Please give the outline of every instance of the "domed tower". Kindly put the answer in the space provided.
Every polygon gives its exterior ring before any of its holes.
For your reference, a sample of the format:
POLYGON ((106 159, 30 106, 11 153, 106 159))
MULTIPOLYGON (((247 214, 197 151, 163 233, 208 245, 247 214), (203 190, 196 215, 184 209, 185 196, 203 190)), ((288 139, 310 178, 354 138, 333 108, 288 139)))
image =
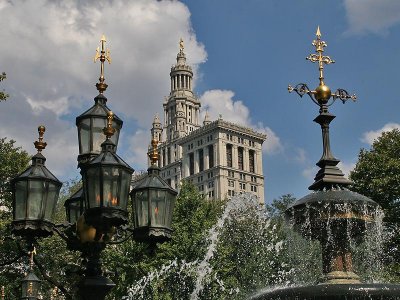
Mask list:
POLYGON ((160 121, 158 114, 157 113, 154 117, 154 119, 152 125, 151 134, 152 140, 154 139, 161 143, 162 140, 162 131, 163 131, 161 122, 160 121))
POLYGON ((205 126, 211 123, 209 116, 208 111, 206 111, 203 122, 204 127, 205 126))
POLYGON ((179 44, 180 50, 177 56, 177 64, 172 66, 170 74, 171 82, 171 90, 166 102, 163 104, 164 110, 164 117, 165 121, 164 128, 166 132, 166 142, 171 141, 176 138, 180 137, 193 131, 200 127, 199 120, 200 102, 194 94, 192 89, 193 73, 191 66, 186 64, 186 57, 184 50, 183 40, 181 39, 179 44), (178 109, 180 110, 178 115, 178 109))

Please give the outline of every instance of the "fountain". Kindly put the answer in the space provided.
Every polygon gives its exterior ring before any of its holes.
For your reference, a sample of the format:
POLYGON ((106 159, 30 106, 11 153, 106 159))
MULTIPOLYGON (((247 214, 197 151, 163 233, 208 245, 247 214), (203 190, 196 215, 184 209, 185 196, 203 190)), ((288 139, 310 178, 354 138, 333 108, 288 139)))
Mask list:
POLYGON ((327 44, 321 40, 321 34, 318 26, 316 37, 312 45, 316 47, 316 53, 306 57, 312 62, 318 62, 319 70, 319 86, 314 90, 309 90, 306 84, 301 83, 294 87, 288 86, 289 93, 294 91, 301 97, 307 94, 315 104, 319 105, 319 115, 313 120, 321 126, 323 143, 323 154, 317 165, 320 169, 316 175, 313 183, 309 188, 313 192, 299 200, 286 210, 287 219, 294 229, 304 237, 318 241, 321 245, 323 276, 316 285, 281 288, 259 293, 250 299, 256 300, 267 299, 271 300, 276 299, 284 300, 295 299, 301 300, 306 299, 347 299, 400 299, 400 285, 379 283, 362 283, 360 277, 353 271, 352 244, 359 244, 363 239, 366 233, 373 228, 382 217, 382 213, 377 203, 363 195, 350 191, 346 187, 351 183, 337 166, 340 161, 333 156, 330 149, 329 130, 329 124, 336 117, 328 112, 328 107, 338 99, 344 103, 348 100, 356 100, 355 95, 349 95, 344 89, 338 89, 334 94, 326 84, 325 86, 323 72, 324 64, 335 63, 330 57, 322 55, 327 44))

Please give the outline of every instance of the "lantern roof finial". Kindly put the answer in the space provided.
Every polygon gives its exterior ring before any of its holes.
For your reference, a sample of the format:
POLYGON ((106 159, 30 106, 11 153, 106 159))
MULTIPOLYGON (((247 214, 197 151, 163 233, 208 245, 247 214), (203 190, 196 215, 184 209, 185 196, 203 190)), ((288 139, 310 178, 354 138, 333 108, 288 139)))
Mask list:
POLYGON ((148 154, 151 161, 151 165, 156 165, 156 164, 158 160, 158 152, 157 150, 158 140, 154 139, 153 138, 151 142, 152 146, 152 150, 148 154))
POLYGON ((43 142, 43 138, 45 130, 45 126, 41 125, 38 128, 39 137, 37 142, 36 140, 34 143, 35 147, 38 151, 39 154, 43 149, 45 149, 47 145, 47 143, 45 142, 43 142))
POLYGON ((30 250, 29 253, 28 253, 30 257, 30 265, 29 263, 30 271, 34 270, 33 269, 34 259, 34 255, 36 255, 37 254, 36 249, 34 246, 31 252, 30 250))
POLYGON ((94 62, 95 62, 100 59, 101 65, 100 72, 99 83, 96 84, 97 89, 101 95, 106 90, 108 86, 105 82, 104 71, 104 62, 107 60, 109 64, 111 63, 110 50, 105 48, 106 39, 104 34, 103 34, 100 41, 101 45, 101 50, 99 45, 96 50, 96 54, 94 58, 94 62))
POLYGON ((113 136, 116 130, 116 129, 112 127, 112 126, 114 115, 112 111, 109 111, 107 114, 107 126, 103 128, 103 132, 106 136, 108 141, 112 136, 113 136))

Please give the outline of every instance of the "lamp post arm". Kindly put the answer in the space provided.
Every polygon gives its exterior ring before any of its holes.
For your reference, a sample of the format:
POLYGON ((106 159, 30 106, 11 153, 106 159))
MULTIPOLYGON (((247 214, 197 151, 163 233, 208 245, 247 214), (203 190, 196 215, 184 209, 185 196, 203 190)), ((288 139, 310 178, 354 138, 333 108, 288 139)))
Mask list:
POLYGON ((131 238, 134 234, 134 230, 133 228, 128 226, 129 225, 125 225, 119 230, 117 230, 117 232, 112 240, 106 243, 109 244, 114 245, 123 243, 131 238))

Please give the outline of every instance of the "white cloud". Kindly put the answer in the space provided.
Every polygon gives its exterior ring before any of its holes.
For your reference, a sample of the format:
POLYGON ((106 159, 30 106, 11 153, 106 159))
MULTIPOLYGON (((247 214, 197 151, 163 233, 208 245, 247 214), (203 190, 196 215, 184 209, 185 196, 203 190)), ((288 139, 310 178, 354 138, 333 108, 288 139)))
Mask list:
POLYGON ((134 167, 136 172, 140 172, 147 169, 148 164, 147 163, 147 155, 150 139, 150 132, 140 129, 135 132, 135 134, 129 138, 129 145, 130 155, 127 159, 127 163, 134 167))
POLYGON ((342 172, 343 172, 346 177, 348 177, 349 176, 351 171, 354 169, 356 164, 354 163, 350 163, 342 162, 343 161, 339 162, 338 166, 342 172))
POLYGON ((297 148, 296 150, 295 148, 295 153, 296 153, 294 157, 295 161, 297 161, 297 162, 302 164, 306 162, 307 159, 306 152, 305 150, 301 148, 297 148))
POLYGON ((272 129, 260 122, 256 124, 253 123, 250 117, 250 112, 247 106, 245 106, 241 100, 234 100, 234 92, 229 90, 208 90, 200 97, 200 101, 202 104, 202 111, 201 118, 204 118, 205 113, 207 110, 211 120, 215 120, 221 115, 224 120, 236 123, 240 125, 250 127, 258 131, 266 134, 267 138, 263 145, 263 151, 268 154, 274 154, 284 150, 279 138, 272 129))
MULTIPOLYGON (((46 137, 49 145, 44 153, 48 159, 47 163, 54 173, 66 175, 69 170, 76 168, 77 140, 74 118, 92 105, 97 92, 94 85, 98 80, 100 68, 99 63, 95 65, 92 60, 100 38, 103 33, 107 36, 106 46, 111 49, 112 64, 104 66, 106 82, 109 86, 105 94, 109 100, 107 105, 125 121, 124 128, 135 126, 146 128, 150 127, 154 113, 162 109, 163 96, 169 92, 169 82, 168 75, 170 67, 175 61, 180 37, 184 39, 188 62, 193 65, 196 72, 198 64, 206 60, 205 48, 197 40, 190 21, 190 10, 180 1, 128 0, 98 0, 95 5, 88 1, 48 1, 44 0, 30 1, 0 1, 1 18, 0 27, 8 30, 0 30, 0 39, 7 42, 2 44, 2 60, 1 71, 7 72, 7 80, 2 82, 2 86, 10 95, 10 100, 1 103, 0 116, 2 123, 0 134, 14 139, 30 153, 35 153, 31 144, 36 138, 36 129, 39 124, 44 124, 47 128, 46 137)), ((144 157, 137 156, 135 163, 144 161, 144 157)))
POLYGON ((373 131, 369 131, 364 133, 362 139, 361 137, 361 141, 367 144, 372 145, 375 140, 382 135, 383 132, 390 131, 397 128, 398 129, 400 129, 400 124, 396 123, 387 123, 381 128, 377 130, 373 131))
POLYGON ((377 34, 386 34, 389 28, 400 23, 400 1, 396 0, 345 0, 344 3, 349 24, 348 34, 359 34, 371 32, 377 34))
POLYGON ((302 176, 306 178, 307 180, 312 181, 313 181, 315 176, 319 169, 317 166, 312 166, 307 168, 302 171, 302 176))

